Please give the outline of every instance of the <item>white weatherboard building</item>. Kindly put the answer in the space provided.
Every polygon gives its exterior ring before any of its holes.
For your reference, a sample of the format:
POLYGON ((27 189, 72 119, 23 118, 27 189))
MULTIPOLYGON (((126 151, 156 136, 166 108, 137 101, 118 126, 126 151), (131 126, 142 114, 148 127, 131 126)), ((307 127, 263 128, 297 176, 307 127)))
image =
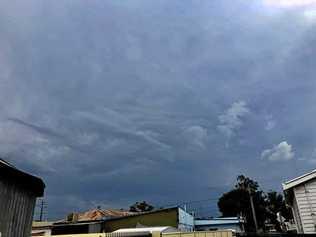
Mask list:
POLYGON ((296 227, 298 233, 316 233, 316 169, 311 172, 306 174, 289 181, 285 182, 283 185, 283 189, 286 195, 287 203, 291 206, 293 214, 296 227))

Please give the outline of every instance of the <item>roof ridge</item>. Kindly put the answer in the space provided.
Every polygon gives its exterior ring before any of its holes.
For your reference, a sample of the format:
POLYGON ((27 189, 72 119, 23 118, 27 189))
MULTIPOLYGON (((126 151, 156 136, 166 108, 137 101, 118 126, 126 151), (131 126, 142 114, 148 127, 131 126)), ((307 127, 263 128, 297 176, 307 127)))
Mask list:
POLYGON ((299 176, 295 178, 288 181, 284 182, 284 184, 288 184, 292 182, 296 181, 307 176, 311 174, 316 173, 316 169, 313 170, 309 172, 299 176))
POLYGON ((5 160, 2 158, 0 158, 0 162, 4 164, 13 168, 18 169, 10 163, 5 160))
POLYGON ((316 169, 313 170, 303 175, 297 177, 291 180, 287 181, 282 184, 283 188, 283 190, 287 190, 310 180, 316 178, 315 173, 316 175, 316 169))

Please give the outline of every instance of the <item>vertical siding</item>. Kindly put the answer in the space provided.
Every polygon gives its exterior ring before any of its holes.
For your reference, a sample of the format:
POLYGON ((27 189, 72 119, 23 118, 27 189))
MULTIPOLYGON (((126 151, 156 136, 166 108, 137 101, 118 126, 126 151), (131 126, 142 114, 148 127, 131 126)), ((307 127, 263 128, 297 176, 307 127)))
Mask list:
POLYGON ((1 237, 29 237, 31 232, 31 228, 33 215, 33 212, 35 205, 36 198, 31 194, 26 191, 22 190, 18 187, 12 184, 9 184, 3 181, 0 181, 0 231, 2 235, 1 237))
POLYGON ((316 180, 312 180, 310 181, 294 188, 294 192, 299 212, 299 215, 304 233, 316 233, 316 180))

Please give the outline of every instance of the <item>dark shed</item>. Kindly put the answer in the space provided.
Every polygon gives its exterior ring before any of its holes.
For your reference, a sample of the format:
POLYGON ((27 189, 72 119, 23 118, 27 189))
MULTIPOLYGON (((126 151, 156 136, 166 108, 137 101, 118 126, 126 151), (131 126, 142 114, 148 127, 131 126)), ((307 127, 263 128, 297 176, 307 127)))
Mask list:
POLYGON ((21 171, 0 158, 0 237, 30 237, 31 231, 32 221, 36 198, 43 196, 45 185, 41 179, 21 171))

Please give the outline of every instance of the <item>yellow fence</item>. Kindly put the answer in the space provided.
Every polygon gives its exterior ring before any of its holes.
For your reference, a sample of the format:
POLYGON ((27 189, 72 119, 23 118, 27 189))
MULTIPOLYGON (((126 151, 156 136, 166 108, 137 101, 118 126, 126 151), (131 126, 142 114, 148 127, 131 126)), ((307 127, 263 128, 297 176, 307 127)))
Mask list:
POLYGON ((200 231, 196 232, 186 232, 168 233, 164 233, 163 232, 162 237, 232 237, 232 231, 200 231))
POLYGON ((125 237, 124 233, 96 233, 92 234, 78 234, 62 235, 54 235, 50 237, 125 237))
POLYGON ((54 235, 50 237, 107 237, 105 233, 99 233, 95 234, 79 234, 63 235, 54 235))
MULTIPOLYGON (((197 232, 184 232, 164 233, 154 233, 153 232, 152 237, 159 237, 157 236, 164 237, 231 237, 233 236, 232 231, 199 231, 197 232)), ((94 234, 83 234, 63 235, 58 235, 54 237, 124 237, 128 236, 126 234, 120 233, 98 233, 94 234)), ((129 236, 138 236, 136 235, 138 234, 134 233, 132 235, 128 235, 129 236)))

